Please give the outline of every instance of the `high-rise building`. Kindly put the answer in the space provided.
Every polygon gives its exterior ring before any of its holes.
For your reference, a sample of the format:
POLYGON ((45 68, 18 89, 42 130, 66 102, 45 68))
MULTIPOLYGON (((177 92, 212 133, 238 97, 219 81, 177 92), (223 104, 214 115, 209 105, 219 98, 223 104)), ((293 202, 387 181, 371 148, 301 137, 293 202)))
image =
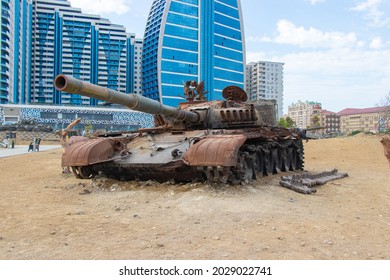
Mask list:
POLYGON ((1 54, 1 67, 0 104, 12 103, 16 104, 37 103, 84 105, 95 105, 102 102, 93 99, 59 92, 54 89, 52 84, 55 76, 60 73, 72 75, 77 78, 119 91, 141 93, 142 40, 135 38, 135 34, 127 34, 123 26, 113 24, 100 16, 83 14, 80 9, 71 7, 69 2, 65 0, 0 0, 1 8, 1 38, 0 42, 1 54))
POLYGON ((65 105, 97 105, 103 102, 88 98, 59 92, 53 88, 53 81, 55 76, 60 73, 71 75, 82 80, 123 92, 130 92, 141 93, 142 40, 135 38, 135 34, 128 34, 123 26, 114 24, 100 16, 83 14, 80 9, 71 7, 70 2, 66 0, 0 0, 1 6, 1 69, 0 104, 29 104, 39 103, 65 105))
POLYGON ((128 63, 127 60, 137 61, 134 55, 135 45, 139 43, 132 34, 127 34, 125 28, 120 25, 113 24, 108 20, 96 15, 83 14, 80 9, 71 7, 69 1, 63 0, 33 0, 33 23, 32 38, 33 38, 31 95, 29 101, 33 103, 67 104, 78 105, 95 105, 103 103, 95 99, 59 92, 53 88, 53 78, 60 73, 71 75, 82 80, 123 92, 133 92, 134 84, 131 79, 133 65, 128 63))
POLYGON ((0 69, 1 76, 0 99, 0 104, 4 104, 8 103, 9 99, 10 85, 10 62, 13 61, 10 56, 12 54, 13 48, 11 45, 11 31, 13 30, 13 26, 11 26, 12 21, 11 16, 11 9, 10 0, 0 0, 1 16, 1 20, 0 27, 1 25, 0 34, 1 38, 0 43, 1 54, 0 69))
POLYGON ((322 111, 322 107, 321 103, 310 101, 303 102, 301 101, 296 102, 298 103, 294 103, 289 106, 288 107, 288 115, 295 123, 297 127, 302 128, 308 128, 312 126, 318 126, 313 124, 312 118, 314 114, 315 115, 319 116, 321 111, 322 111))
POLYGON ((245 50, 242 13, 240 0, 154 0, 151 9, 145 30, 142 67, 143 87, 143 95, 158 100, 167 105, 175 106, 184 100, 183 85, 186 81, 204 81, 208 100, 222 99, 222 91, 226 86, 235 85, 244 88, 245 62, 245 50))
POLYGON ((0 66, 1 68, 0 104, 15 103, 19 103, 23 104, 27 102, 30 88, 30 76, 31 32, 31 0, 0 0, 1 16, 0 30, 1 38, 0 42, 1 56, 0 66))
POLYGON ((132 93, 141 94, 142 92, 142 50, 143 40, 135 37, 135 34, 129 34, 128 38, 127 47, 128 45, 127 54, 127 67, 128 65, 127 74, 127 93, 132 93))
POLYGON ((263 61, 249 63, 246 67, 246 90, 249 97, 252 101, 263 99, 271 99, 276 100, 277 107, 278 119, 283 116, 283 69, 284 63, 263 61))

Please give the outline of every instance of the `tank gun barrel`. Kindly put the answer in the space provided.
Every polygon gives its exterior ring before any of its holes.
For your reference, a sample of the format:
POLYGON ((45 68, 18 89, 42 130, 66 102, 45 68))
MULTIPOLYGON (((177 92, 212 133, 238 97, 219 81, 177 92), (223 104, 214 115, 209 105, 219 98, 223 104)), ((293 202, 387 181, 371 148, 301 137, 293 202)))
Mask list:
POLYGON ((314 126, 316 127, 311 127, 304 129, 307 131, 313 131, 322 129, 326 129, 326 127, 324 126, 314 126))
POLYGON ((199 116, 197 113, 189 111, 184 111, 170 106, 164 105, 157 101, 137 94, 126 94, 107 88, 76 79, 76 78, 62 74, 59 74, 54 81, 54 85, 57 90, 64 91, 72 94, 76 94, 106 101, 111 103, 120 104, 137 111, 153 114, 157 114, 188 122, 195 123, 199 121, 199 116))

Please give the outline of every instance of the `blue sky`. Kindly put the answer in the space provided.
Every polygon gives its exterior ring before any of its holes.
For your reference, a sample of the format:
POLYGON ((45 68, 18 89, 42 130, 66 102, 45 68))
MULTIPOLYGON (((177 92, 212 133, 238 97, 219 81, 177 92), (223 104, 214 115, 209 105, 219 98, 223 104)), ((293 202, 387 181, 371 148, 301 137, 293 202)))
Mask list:
MULTIPOLYGON (((321 102, 324 109, 337 112, 345 108, 363 108, 376 106, 390 91, 390 0, 241 0, 243 13, 246 44, 247 63, 262 60, 284 62, 284 112, 287 113, 287 106, 299 100, 321 102)), ((148 14, 153 0, 70 0, 72 6, 82 8, 83 12, 101 15, 115 23, 124 25, 129 33, 135 33, 142 38, 148 14)))

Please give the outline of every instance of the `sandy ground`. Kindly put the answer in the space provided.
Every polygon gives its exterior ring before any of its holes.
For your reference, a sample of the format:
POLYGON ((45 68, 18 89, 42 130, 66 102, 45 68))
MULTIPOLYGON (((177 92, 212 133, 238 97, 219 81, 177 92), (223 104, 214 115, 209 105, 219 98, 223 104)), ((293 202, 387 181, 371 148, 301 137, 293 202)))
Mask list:
POLYGON ((306 156, 305 170, 319 172, 336 168, 349 174, 348 178, 330 182, 311 195, 303 195, 278 186, 280 174, 260 179, 253 184, 241 187, 211 186, 200 184, 179 185, 148 183, 126 183, 102 179, 94 180, 77 180, 72 176, 62 175, 60 165, 61 149, 0 159, 0 259, 281 259, 390 259, 390 169, 384 156, 379 136, 359 136, 311 141, 305 144, 306 156))

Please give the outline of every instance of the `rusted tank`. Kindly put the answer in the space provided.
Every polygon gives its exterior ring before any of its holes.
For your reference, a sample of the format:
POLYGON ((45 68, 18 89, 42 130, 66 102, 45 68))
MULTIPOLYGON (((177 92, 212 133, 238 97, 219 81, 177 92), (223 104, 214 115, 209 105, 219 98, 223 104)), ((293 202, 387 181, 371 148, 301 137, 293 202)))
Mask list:
POLYGON ((302 169, 304 162, 302 135, 300 131, 287 129, 264 123, 259 104, 247 102, 247 93, 238 87, 230 86, 223 90, 224 101, 206 101, 204 97, 205 93, 201 86, 191 87, 192 83, 186 83, 185 92, 188 101, 180 104, 178 108, 163 105, 157 101, 135 94, 125 94, 75 79, 61 74, 56 77, 54 85, 59 90, 74 94, 78 94, 123 105, 135 110, 155 114, 155 127, 140 129, 137 132, 114 137, 100 138, 73 144, 66 148, 62 160, 62 164, 71 168, 78 178, 91 178, 102 172, 105 176, 122 180, 146 180, 153 179, 159 181, 173 180, 178 181, 191 181, 195 180, 225 183, 235 183, 247 182, 262 176, 284 171, 302 169))
POLYGON ((387 159, 389 163, 389 167, 390 165, 390 136, 388 135, 386 136, 384 136, 380 142, 382 143, 384 150, 384 154, 387 159))

